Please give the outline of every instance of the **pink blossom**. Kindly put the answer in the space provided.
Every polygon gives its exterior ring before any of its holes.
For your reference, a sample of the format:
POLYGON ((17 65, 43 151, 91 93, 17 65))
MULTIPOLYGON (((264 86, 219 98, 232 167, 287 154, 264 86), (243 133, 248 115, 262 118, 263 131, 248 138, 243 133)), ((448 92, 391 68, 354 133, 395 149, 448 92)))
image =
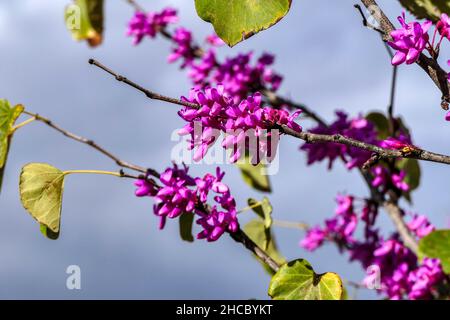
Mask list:
POLYGON ((180 59, 183 59, 182 68, 186 67, 186 66, 190 65, 194 58, 192 46, 192 35, 190 31, 182 27, 178 27, 175 31, 172 37, 172 39, 175 45, 173 46, 171 54, 169 55, 167 59, 170 64, 180 59))
POLYGON ((257 164, 260 160, 260 156, 275 153, 278 139, 272 135, 271 129, 284 125, 297 132, 301 132, 302 128, 294 121, 301 111, 297 111, 292 114, 285 110, 280 110, 262 106, 262 97, 260 93, 256 93, 243 100, 238 104, 234 103, 225 92, 224 86, 218 84, 217 88, 207 88, 203 90, 195 89, 191 90, 188 98, 182 96, 182 100, 197 104, 200 108, 185 107, 178 113, 181 118, 188 122, 179 133, 183 135, 187 134, 191 135, 190 149, 197 148, 193 159, 197 161, 205 156, 208 150, 217 140, 220 132, 227 134, 222 141, 222 147, 232 150, 231 162, 235 162, 242 156, 246 146, 246 134, 255 137, 257 144, 257 150, 253 150, 253 155, 257 164), (201 130, 195 130, 195 124, 201 124, 201 130), (270 137, 274 141, 269 145, 266 140, 270 137), (275 151, 271 147, 275 145, 275 151))
POLYGON ((214 33, 209 35, 206 38, 206 42, 211 45, 217 47, 219 47, 225 45, 225 43, 221 38, 217 36, 218 35, 214 33))
POLYGON ((450 40, 450 20, 449 16, 445 13, 444 12, 441 16, 439 21, 437 22, 436 27, 438 29, 439 33, 442 37, 445 37, 450 40))
POLYGON ((432 21, 426 21, 422 24, 416 22, 406 23, 404 11, 401 17, 397 17, 402 27, 403 28, 392 31, 391 34, 393 41, 387 42, 391 47, 397 51, 392 61, 392 65, 399 65, 405 62, 407 64, 411 64, 417 61, 421 53, 425 49, 429 39, 428 31, 432 24, 432 21))
POLYGON ((178 21, 177 13, 175 9, 169 8, 164 8, 160 13, 155 12, 151 12, 147 14, 142 12, 136 11, 135 14, 130 21, 128 25, 127 34, 129 36, 133 36, 133 44, 136 45, 140 43, 145 36, 149 36, 150 38, 154 38, 159 31, 167 26, 168 24, 175 23, 178 21))

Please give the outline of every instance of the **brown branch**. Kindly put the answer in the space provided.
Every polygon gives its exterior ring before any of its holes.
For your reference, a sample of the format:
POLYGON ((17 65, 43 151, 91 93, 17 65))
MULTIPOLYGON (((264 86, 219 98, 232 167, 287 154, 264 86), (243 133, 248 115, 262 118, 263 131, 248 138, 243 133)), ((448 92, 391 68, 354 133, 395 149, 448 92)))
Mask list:
MULTIPOLYGON (((427 56, 422 53, 418 59, 417 63, 427 74, 433 81, 442 93, 442 101, 441 105, 444 109, 448 110, 448 104, 450 101, 450 87, 449 83, 447 79, 447 74, 438 63, 437 61, 427 56)), ((378 22, 380 23, 380 29, 384 32, 383 38, 383 42, 392 41, 391 32, 395 30, 395 28, 393 24, 381 9, 375 0, 360 0, 368 10, 376 11, 379 16, 378 22)))
POLYGON ((134 11, 145 12, 144 8, 138 4, 135 0, 125 0, 125 2, 126 2, 130 5, 136 10, 134 11))
MULTIPOLYGON (((406 153, 400 150, 395 150, 387 149, 343 136, 338 134, 330 135, 324 135, 305 132, 296 132, 285 125, 277 127, 281 132, 309 143, 336 143, 358 148, 378 154, 382 158, 388 159, 403 158, 409 158, 426 161, 446 164, 450 164, 450 156, 435 153, 416 148, 411 152, 406 153)), ((90 59, 89 63, 98 67, 115 77, 118 81, 123 82, 144 93, 148 98, 193 108, 201 108, 198 104, 193 103, 170 97, 165 96, 151 91, 120 75, 94 59, 90 59)))
POLYGON ((375 153, 381 158, 389 159, 404 158, 408 158, 420 160, 445 164, 450 164, 450 156, 443 155, 423 150, 418 148, 411 152, 405 152, 398 150, 387 149, 374 145, 340 135, 341 134, 327 135, 316 134, 305 132, 297 132, 284 125, 279 128, 281 128, 281 132, 305 141, 309 143, 336 143, 358 148, 364 150, 375 153))
POLYGON ((255 254, 258 258, 275 272, 279 270, 280 266, 277 262, 272 259, 265 251, 260 248, 240 229, 237 230, 237 231, 233 233, 229 232, 230 235, 233 240, 242 244, 249 250, 255 254))
POLYGON ((117 81, 122 82, 134 88, 143 93, 150 99, 163 101, 178 105, 187 106, 195 108, 197 105, 177 99, 158 94, 143 87, 134 82, 129 80, 125 77, 113 71, 99 62, 93 59, 89 59, 89 64, 94 65, 108 73, 113 76, 114 76, 117 81))
POLYGON ((139 172, 144 173, 148 173, 154 176, 159 178, 159 175, 157 171, 152 169, 148 169, 128 162, 122 160, 96 143, 92 140, 85 138, 70 132, 66 130, 55 124, 50 120, 37 114, 26 111, 24 113, 33 117, 36 121, 40 121, 53 129, 61 133, 65 136, 71 139, 76 141, 87 145, 98 151, 107 157, 111 159, 119 166, 123 168, 127 168, 139 172))
POLYGON ((389 200, 384 202, 383 206, 388 215, 393 222, 396 228, 406 247, 407 247, 413 252, 417 255, 418 253, 418 244, 415 238, 410 231, 403 218, 403 213, 399 207, 397 203, 391 200, 389 200))

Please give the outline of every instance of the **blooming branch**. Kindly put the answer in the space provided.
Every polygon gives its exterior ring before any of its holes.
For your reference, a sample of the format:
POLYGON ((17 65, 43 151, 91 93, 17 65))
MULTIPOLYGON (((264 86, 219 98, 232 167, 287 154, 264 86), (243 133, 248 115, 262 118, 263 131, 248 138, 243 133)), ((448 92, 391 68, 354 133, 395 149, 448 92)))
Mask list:
MULTIPOLYGON (((343 136, 339 134, 329 135, 317 134, 306 132, 299 132, 284 124, 274 127, 280 129, 281 132, 309 143, 335 143, 354 147, 371 152, 379 155, 379 157, 387 159, 406 158, 414 159, 445 164, 450 164, 450 156, 440 154, 428 151, 415 147, 411 147, 400 150, 390 149, 385 148, 343 136)), ((128 85, 144 93, 148 98, 162 101, 195 109, 202 107, 199 104, 162 95, 151 91, 122 76, 94 59, 90 59, 89 63, 98 67, 115 77, 115 79, 128 85)))

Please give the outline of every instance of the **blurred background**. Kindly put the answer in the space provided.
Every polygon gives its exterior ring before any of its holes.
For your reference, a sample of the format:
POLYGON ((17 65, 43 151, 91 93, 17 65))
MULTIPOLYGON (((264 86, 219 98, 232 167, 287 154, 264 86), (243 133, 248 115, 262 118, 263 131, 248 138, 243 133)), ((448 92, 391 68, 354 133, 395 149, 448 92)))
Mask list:
MULTIPOLYGON (((270 278, 249 252, 225 235, 216 243, 201 241, 186 243, 179 238, 177 221, 169 221, 164 231, 158 231, 158 220, 152 213, 152 199, 136 199, 132 181, 103 176, 73 175, 66 180, 60 240, 52 241, 43 237, 36 222, 22 207, 17 190, 20 168, 28 162, 46 162, 62 169, 90 169, 117 170, 113 162, 84 145, 71 141, 40 123, 34 123, 22 129, 15 135, 8 162, 0 203, 0 299, 67 299, 265 299, 270 278), (66 267, 73 264, 81 266, 81 290, 66 290, 66 267)), ((105 40, 99 48, 91 49, 84 43, 75 43, 65 28, 63 11, 69 0, 0 0, 0 97, 8 99, 12 104, 23 103, 29 111, 46 116, 66 129, 92 139, 126 160, 161 171, 170 165, 170 152, 175 143, 169 140, 173 130, 183 125, 173 106, 149 99, 87 64, 88 59, 93 57, 148 88, 172 96, 187 94, 191 86, 184 72, 165 62, 171 45, 162 38, 133 47, 124 33, 134 10, 122 0, 106 1, 105 40)), ((306 104, 330 121, 334 118, 334 109, 342 109, 353 116, 373 110, 386 110, 389 98, 391 68, 389 58, 377 34, 363 27, 360 16, 353 7, 357 0, 295 0, 288 16, 275 26, 230 49, 222 47, 219 53, 224 56, 252 50, 258 55, 266 50, 277 55, 275 69, 286 77, 279 93, 306 104)), ((338 162, 333 171, 328 171, 326 162, 307 168, 304 153, 298 152, 299 142, 285 136, 280 147, 280 171, 271 180, 273 193, 269 195, 276 219, 320 223, 334 213, 336 193, 345 192, 367 197, 367 188, 356 172, 349 172, 338 162)), ((440 108, 440 93, 419 66, 400 67, 395 111, 402 115, 412 130, 415 143, 432 151, 449 154, 450 124, 444 121, 444 113, 440 108)), ((421 162, 423 173, 421 188, 414 193, 414 206, 409 210, 428 215, 435 226, 449 227, 450 201, 448 188, 449 168, 438 164, 421 162)), ((365 274, 357 263, 352 264, 330 244, 311 255, 298 246, 302 231, 275 228, 280 251, 289 259, 302 257, 309 260, 318 272, 335 271, 348 280, 361 281, 365 274)), ((192 30, 200 43, 213 29, 197 17, 193 0, 139 0, 147 10, 159 10, 169 5, 179 9, 180 24, 192 30)), ((245 207, 247 197, 263 198, 261 194, 252 190, 242 181, 239 171, 234 166, 224 166, 226 173, 225 182, 230 185, 240 207, 245 207)), ((379 4, 393 21, 402 11, 396 0, 379 0, 379 4)), ((374 291, 349 289, 350 298, 373 299, 378 297, 374 291)), ((383 213, 378 222, 386 234, 393 230, 390 220, 383 213)), ((202 175, 215 167, 192 165, 193 175, 202 175)), ((444 62, 450 52, 445 44, 442 54, 444 62)))

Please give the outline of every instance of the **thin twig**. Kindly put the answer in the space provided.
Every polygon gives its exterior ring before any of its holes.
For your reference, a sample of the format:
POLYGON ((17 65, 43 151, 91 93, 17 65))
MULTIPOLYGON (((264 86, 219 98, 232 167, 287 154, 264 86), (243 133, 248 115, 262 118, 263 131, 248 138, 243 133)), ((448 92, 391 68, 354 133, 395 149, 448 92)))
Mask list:
POLYGON ((135 0, 125 0, 128 4, 132 6, 135 10, 141 12, 145 12, 144 8, 138 4, 135 0))
POLYGON ((195 108, 197 105, 182 100, 169 97, 156 93, 145 88, 117 73, 105 66, 99 62, 93 59, 89 59, 89 63, 103 70, 113 76, 114 76, 117 81, 122 82, 132 87, 145 94, 149 98, 154 100, 158 100, 168 102, 174 104, 191 107, 195 108))
MULTIPOLYGON (((441 107, 447 110, 450 99, 450 85, 447 79, 447 72, 445 72, 435 59, 428 57, 421 53, 417 63, 428 75, 439 89, 442 93, 442 98, 441 107)), ((384 34, 383 41, 387 42, 392 40, 390 33, 396 29, 393 24, 381 9, 375 0, 361 0, 367 9, 376 11, 377 15, 379 19, 380 27, 384 34)))
POLYGON ((354 6, 360 14, 362 18, 362 22, 364 26, 379 33, 383 36, 385 35, 385 33, 384 31, 369 23, 360 5, 359 4, 355 4, 354 6))
POLYGON ((67 137, 78 142, 85 144, 93 148, 114 161, 118 166, 136 171, 143 173, 148 173, 154 176, 159 178, 159 175, 157 171, 152 169, 148 169, 128 162, 122 160, 96 143, 92 140, 85 138, 70 132, 66 130, 55 124, 50 120, 37 114, 26 111, 24 113, 32 117, 37 121, 39 121, 43 123, 67 137))
POLYGON ((280 220, 273 220, 273 225, 281 228, 294 229, 306 231, 310 229, 310 227, 308 224, 301 222, 296 222, 280 220))

